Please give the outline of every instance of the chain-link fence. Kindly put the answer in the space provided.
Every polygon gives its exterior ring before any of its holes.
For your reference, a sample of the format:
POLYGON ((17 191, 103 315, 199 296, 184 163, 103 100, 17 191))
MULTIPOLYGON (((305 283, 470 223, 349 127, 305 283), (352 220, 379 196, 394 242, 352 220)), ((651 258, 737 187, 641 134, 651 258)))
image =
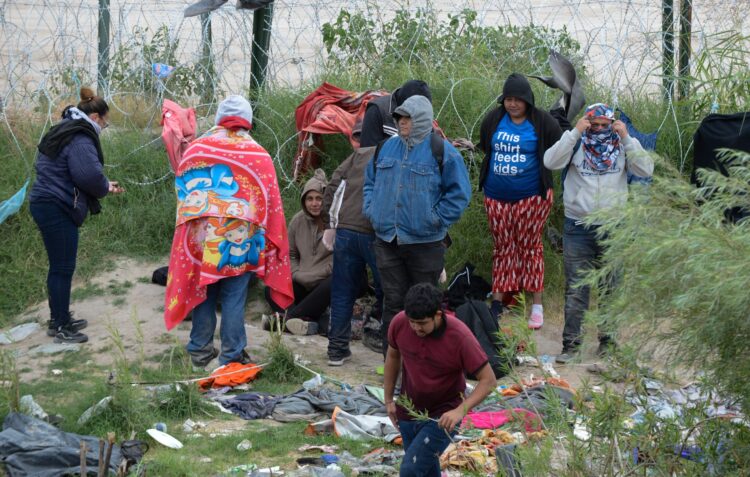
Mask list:
MULTIPOLYGON (((429 9, 442 18, 466 8, 476 11, 480 25, 537 25, 558 29, 564 28, 579 42, 590 74, 615 94, 624 91, 653 91, 662 86, 664 6, 672 1, 559 0, 435 1, 390 1, 352 0, 345 1, 281 0, 274 3, 267 79, 274 86, 295 86, 314 79, 319 75, 327 57, 321 34, 323 24, 335 20, 340 11, 361 12, 378 22, 387 22, 396 9, 429 9)), ((107 38, 110 63, 103 82, 107 98, 139 93, 153 82, 152 63, 169 63, 184 73, 164 85, 181 93, 205 93, 215 88, 222 91, 239 91, 251 86, 253 15, 252 11, 235 9, 232 1, 210 14, 210 36, 206 35, 206 22, 200 17, 183 18, 183 11, 190 2, 177 0, 149 1, 107 0, 110 33, 107 38)), ((33 95, 54 97, 61 94, 70 94, 79 83, 96 83, 99 54, 99 21, 102 3, 95 0, 22 0, 0 2, 0 93, 6 106, 21 102, 33 95)), ((711 34, 728 30, 747 33, 750 24, 745 17, 750 5, 746 0, 720 1, 692 0, 690 16, 692 50, 704 48, 711 34)), ((673 3, 672 25, 678 38, 684 11, 678 0, 673 3)))
MULTIPOLYGON (((137 1, 123 0, 0 0, 0 110, 27 110, 30 105, 53 120, 62 102, 75 98, 81 85, 98 85, 111 106, 129 116, 140 115, 153 127, 160 117, 161 97, 186 98, 191 106, 211 105, 225 93, 247 93, 261 69, 270 88, 310 90, 331 65, 331 56, 326 46, 325 24, 335 25, 343 16, 348 18, 348 58, 366 59, 373 46, 355 38, 359 33, 354 16, 382 33, 400 10, 419 19, 419 11, 444 24, 470 11, 473 25, 482 29, 518 27, 560 32, 579 44, 577 62, 585 67, 585 76, 596 83, 601 98, 616 104, 622 96, 673 100, 666 88, 673 79, 688 78, 715 108, 726 77, 737 82, 738 68, 747 77, 750 0, 492 0, 381 0, 278 0, 264 12, 273 14, 260 26, 270 28, 270 38, 259 40, 258 11, 241 10, 230 1, 207 15, 184 18, 185 8, 193 2, 186 0, 137 1), (266 69, 258 64, 258 50, 269 58, 266 69), (718 42, 724 45, 714 54, 712 48, 718 42), (162 68, 169 68, 169 78, 165 80, 162 68)), ((524 73, 546 74, 546 49, 555 47, 559 35, 538 35, 533 47, 545 51, 533 61, 524 63, 524 73)), ((294 148, 295 137, 285 132, 274 132, 272 153, 278 160, 282 150, 294 148)), ((419 39, 411 38, 402 45, 390 45, 410 62, 419 39)), ((497 66, 513 66, 519 52, 494 52, 497 66)), ((479 115, 457 118, 471 137, 479 115)), ((732 106, 747 105, 747 98, 734 99, 732 106)), ((12 134, 14 127, 5 114, 2 119, 12 134)), ((471 57, 475 52, 470 50, 449 53, 471 57)), ((363 89, 385 87, 381 84, 366 84, 363 89)), ((688 147, 679 145, 683 162, 688 147)), ((465 78, 452 77, 454 88, 465 78)), ((418 24, 413 34, 417 38, 422 32, 418 24)), ((148 136, 141 143, 150 144, 155 138, 148 136)), ((460 114, 454 103, 451 113, 460 114)), ((674 113, 666 111, 664 122, 674 113)), ((446 112, 444 104, 437 114, 446 112)))

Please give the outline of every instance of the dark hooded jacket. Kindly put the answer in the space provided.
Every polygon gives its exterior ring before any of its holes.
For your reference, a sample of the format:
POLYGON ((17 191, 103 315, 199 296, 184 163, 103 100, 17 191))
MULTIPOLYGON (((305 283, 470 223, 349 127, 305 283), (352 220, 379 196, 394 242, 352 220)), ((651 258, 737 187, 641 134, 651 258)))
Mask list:
MULTIPOLYGON (((482 189, 487 176, 491 160, 492 146, 492 137, 496 130, 498 125, 506 113, 502 100, 507 96, 517 97, 524 100, 527 104, 527 118, 534 128, 538 141, 538 148, 537 153, 539 158, 543 158, 545 151, 554 145, 561 137, 562 131, 558 123, 550 114, 535 107, 534 95, 528 80, 522 75, 513 72, 504 83, 503 93, 498 99, 499 106, 486 115, 480 127, 480 138, 479 147, 485 154, 480 170, 479 189, 482 189)), ((546 197, 548 190, 552 188, 553 184, 551 171, 544 166, 544 161, 539 159, 540 175, 540 186, 539 195, 546 197)))
POLYGON ((36 179, 29 197, 30 202, 52 201, 58 204, 67 212, 78 227, 82 224, 89 212, 93 214, 98 213, 100 209, 99 199, 107 195, 110 184, 103 172, 103 156, 97 132, 86 120, 66 118, 52 128, 42 139, 39 145, 36 163, 36 179))
POLYGON ((397 107, 401 106, 405 100, 412 96, 418 95, 423 96, 431 101, 431 94, 428 84, 420 80, 409 80, 391 94, 377 98, 369 102, 363 120, 360 138, 360 148, 376 146, 384 140, 397 134, 398 130, 392 114, 397 107))

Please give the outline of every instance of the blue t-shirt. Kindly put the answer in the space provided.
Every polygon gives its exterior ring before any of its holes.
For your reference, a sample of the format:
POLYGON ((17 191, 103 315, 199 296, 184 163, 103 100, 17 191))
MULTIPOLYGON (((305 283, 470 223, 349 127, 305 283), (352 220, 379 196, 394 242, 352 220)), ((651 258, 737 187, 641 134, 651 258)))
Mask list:
POLYGON ((504 201, 518 201, 539 194, 539 188, 540 174, 537 151, 537 138, 533 125, 527 120, 518 125, 511 120, 510 115, 506 114, 499 123, 497 128, 492 138, 492 149, 489 168, 483 189, 486 196, 495 200, 504 201))

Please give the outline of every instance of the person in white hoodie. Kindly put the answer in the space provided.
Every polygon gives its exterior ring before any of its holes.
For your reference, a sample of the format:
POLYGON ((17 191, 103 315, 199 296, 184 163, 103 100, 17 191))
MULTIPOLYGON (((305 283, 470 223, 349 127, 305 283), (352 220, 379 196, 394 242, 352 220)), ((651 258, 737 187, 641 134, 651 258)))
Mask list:
MULTIPOLYGON (((582 340, 582 319, 589 305, 590 286, 576 286, 585 271, 597 266, 603 252, 601 238, 598 234, 598 224, 585 225, 584 221, 591 212, 603 209, 620 207, 626 202, 628 189, 627 172, 647 178, 653 174, 654 162, 636 139, 629 135, 625 123, 615 119, 614 112, 607 104, 597 103, 588 107, 573 129, 565 132, 556 144, 544 153, 544 166, 552 170, 563 170, 563 197, 565 213, 563 239, 564 268, 566 281, 565 296, 565 322, 562 339, 563 351, 555 360, 563 365, 575 357, 579 350, 582 340)), ((610 335, 600 330, 597 354, 601 356, 614 344, 610 335)))

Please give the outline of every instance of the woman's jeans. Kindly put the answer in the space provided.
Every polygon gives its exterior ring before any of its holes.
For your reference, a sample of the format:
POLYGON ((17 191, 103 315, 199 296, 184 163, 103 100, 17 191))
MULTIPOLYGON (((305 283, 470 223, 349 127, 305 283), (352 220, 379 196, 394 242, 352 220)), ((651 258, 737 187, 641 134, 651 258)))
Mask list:
POLYGON ((56 328, 67 325, 70 320, 69 307, 70 303, 72 279, 75 270, 79 235, 79 230, 68 213, 56 201, 36 201, 30 203, 30 212, 41 233, 48 257, 49 267, 47 278, 48 299, 52 322, 51 325, 56 328))

